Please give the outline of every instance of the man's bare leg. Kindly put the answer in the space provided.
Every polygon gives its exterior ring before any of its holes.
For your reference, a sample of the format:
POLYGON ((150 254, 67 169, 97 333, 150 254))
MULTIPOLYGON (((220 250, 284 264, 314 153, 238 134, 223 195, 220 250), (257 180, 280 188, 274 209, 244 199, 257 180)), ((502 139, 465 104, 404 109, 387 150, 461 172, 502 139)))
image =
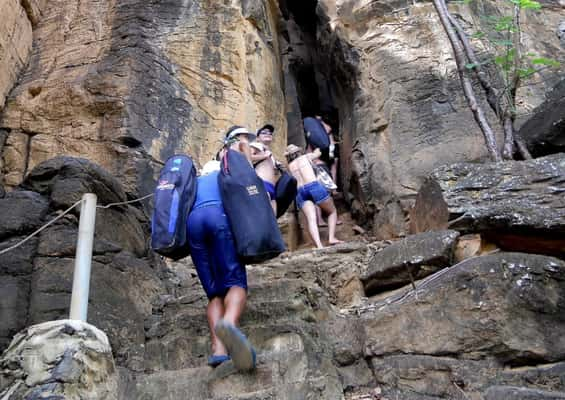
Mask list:
POLYGON ((316 207, 316 211, 318 226, 323 227, 327 226, 327 223, 324 221, 321 209, 317 206, 316 207))
POLYGON ((337 222, 337 210, 335 206, 331 197, 326 200, 318 204, 320 207, 328 216, 328 239, 329 244, 337 244, 344 242, 336 238, 335 234, 337 222))
POLYGON ((219 297, 215 297, 209 301, 207 308, 207 316, 211 337, 212 355, 226 355, 227 351, 224 345, 217 336, 215 332, 216 325, 219 320, 223 318, 224 314, 224 300, 219 297))
POLYGON ((234 286, 229 289, 227 294, 224 299, 223 304, 225 308, 223 319, 235 326, 238 326, 240 318, 245 308, 247 294, 246 290, 238 286, 234 286))
POLYGON ((307 220, 308 229, 309 233, 317 248, 323 248, 323 245, 320 239, 320 237, 317 222, 316 211, 316 207, 313 202, 309 201, 305 201, 303 205, 302 210, 307 220))

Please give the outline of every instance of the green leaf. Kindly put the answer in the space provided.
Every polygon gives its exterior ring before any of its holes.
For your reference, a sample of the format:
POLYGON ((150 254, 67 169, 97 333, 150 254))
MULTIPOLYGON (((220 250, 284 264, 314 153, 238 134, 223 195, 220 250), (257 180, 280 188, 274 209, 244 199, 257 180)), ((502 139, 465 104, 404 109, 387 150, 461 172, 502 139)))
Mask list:
POLYGON ((499 46, 509 47, 513 47, 514 46, 514 42, 511 40, 504 39, 502 40, 493 40, 492 43, 499 46))
POLYGON ((470 37, 476 39, 480 39, 486 36, 486 34, 484 32, 480 31, 476 32, 470 37))
POLYGON ((526 78, 532 75, 538 71, 533 68, 519 68, 517 71, 520 78, 526 78))
POLYGON ((542 57, 537 57, 539 58, 533 58, 530 62, 535 65, 541 65, 553 67, 557 67, 561 64, 559 62, 555 60, 542 57))

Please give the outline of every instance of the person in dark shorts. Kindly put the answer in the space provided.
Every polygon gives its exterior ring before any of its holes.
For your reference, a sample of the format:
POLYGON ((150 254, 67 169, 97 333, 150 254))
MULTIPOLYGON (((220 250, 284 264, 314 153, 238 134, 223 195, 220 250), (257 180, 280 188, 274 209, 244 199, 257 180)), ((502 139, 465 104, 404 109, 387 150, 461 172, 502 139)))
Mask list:
POLYGON ((223 207, 218 180, 220 161, 210 161, 204 165, 197 180, 196 199, 187 220, 187 231, 191 257, 196 268, 198 276, 209 301, 207 308, 207 317, 211 335, 212 353, 208 359, 208 365, 215 367, 232 358, 237 369, 246 370, 254 369, 256 356, 250 343, 237 327, 240 318, 245 308, 247 296, 247 280, 245 266, 239 261, 229 221, 223 207))
POLYGON ((277 208, 275 188, 278 177, 277 168, 277 163, 270 149, 275 128, 271 124, 266 124, 257 131, 257 137, 256 141, 251 143, 250 145, 252 153, 251 157, 256 173, 263 181, 265 189, 269 196, 269 199, 275 215, 277 214, 277 208))
POLYGON ((319 149, 315 149, 312 153, 303 154, 303 150, 296 145, 290 144, 285 153, 288 163, 288 169, 297 181, 298 193, 296 197, 296 202, 297 206, 304 214, 306 218, 309 232, 312 239, 318 248, 324 248, 320 238, 316 216, 316 206, 319 206, 324 213, 328 216, 328 243, 331 245, 342 243, 335 235, 337 220, 337 211, 329 192, 325 189, 317 179, 312 164, 313 160, 319 157, 321 153, 319 149))

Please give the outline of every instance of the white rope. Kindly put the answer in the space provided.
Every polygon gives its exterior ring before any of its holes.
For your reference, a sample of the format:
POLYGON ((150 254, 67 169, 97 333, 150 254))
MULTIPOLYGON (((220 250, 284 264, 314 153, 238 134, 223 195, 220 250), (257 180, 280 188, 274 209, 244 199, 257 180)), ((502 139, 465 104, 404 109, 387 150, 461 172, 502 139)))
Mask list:
MULTIPOLYGON (((0 251, 0 255, 8 252, 20 246, 26 242, 30 239, 38 234, 68 213, 74 208, 82 202, 82 200, 79 200, 60 215, 55 218, 44 225, 22 240, 14 245, 0 251)), ((153 192, 141 198, 123 202, 111 203, 107 205, 103 206, 96 206, 98 208, 106 209, 115 206, 129 204, 141 201, 153 196, 153 192)))
POLYGON ((155 194, 151 193, 143 197, 136 199, 128 201, 112 203, 102 206, 98 205, 97 208, 106 209, 115 206, 129 204, 141 201, 146 199, 154 195, 155 194))
POLYGON ((0 251, 0 255, 1 255, 20 246, 27 241, 38 234, 52 224, 61 218, 82 202, 82 199, 75 203, 61 214, 41 227, 25 238, 19 242, 14 245, 0 251))

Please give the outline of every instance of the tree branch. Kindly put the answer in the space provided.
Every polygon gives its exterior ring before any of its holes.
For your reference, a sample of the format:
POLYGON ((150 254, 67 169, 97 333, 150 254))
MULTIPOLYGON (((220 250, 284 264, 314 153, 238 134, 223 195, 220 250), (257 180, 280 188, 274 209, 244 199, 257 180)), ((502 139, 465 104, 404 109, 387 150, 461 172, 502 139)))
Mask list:
POLYGON ((450 16, 444 0, 432 0, 441 22, 445 30, 453 49, 458 72, 469 106, 483 134, 488 153, 494 161, 502 161, 501 156, 497 148, 495 136, 487 120, 483 110, 478 103, 465 67, 466 63, 465 55, 458 37, 450 21, 450 16))

